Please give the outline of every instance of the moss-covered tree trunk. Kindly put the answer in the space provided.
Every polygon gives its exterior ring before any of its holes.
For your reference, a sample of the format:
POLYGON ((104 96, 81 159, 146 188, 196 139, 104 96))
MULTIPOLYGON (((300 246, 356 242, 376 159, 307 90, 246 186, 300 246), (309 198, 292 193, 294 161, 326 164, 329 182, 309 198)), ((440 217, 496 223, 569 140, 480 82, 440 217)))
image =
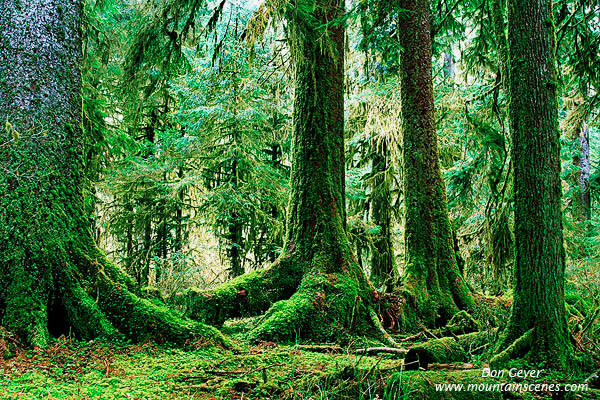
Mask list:
POLYGON ((380 229, 373 239, 373 249, 371 257, 371 279, 374 284, 378 285, 384 283, 389 289, 397 280, 397 274, 394 261, 394 257, 391 233, 392 214, 391 193, 388 165, 389 155, 387 141, 383 140, 381 144, 376 146, 374 150, 373 165, 373 191, 371 196, 372 216, 373 221, 380 229))
POLYGON ((458 309, 469 308, 472 304, 471 294, 463 279, 456 262, 451 227, 448 214, 445 186, 439 166, 437 137, 435 123, 433 95, 431 38, 429 16, 429 4, 427 0, 401 0, 399 6, 408 11, 399 18, 398 39, 403 50, 400 54, 400 85, 403 143, 402 147, 404 180, 405 215, 405 242, 406 256, 404 272, 404 283, 411 296, 415 297, 418 315, 429 324, 446 322, 458 309))
MULTIPOLYGON (((251 337, 272 340, 286 341, 307 338, 314 340, 337 340, 354 331, 365 333, 370 328, 381 326, 371 310, 373 289, 353 255, 346 233, 344 135, 344 30, 342 17, 344 4, 342 0, 301 0, 289 5, 285 12, 288 22, 295 72, 295 94, 293 119, 291 191, 287 214, 287 232, 282 256, 273 264, 262 270, 243 275, 215 290, 191 295, 188 304, 194 304, 197 317, 215 323, 222 322, 225 318, 241 314, 256 314, 268 310, 251 332, 251 337)), ((373 330, 378 334, 385 334, 380 330, 373 330)))
POLYGON ((554 53, 555 44, 552 9, 550 0, 508 0, 509 81, 511 130, 513 137, 513 149, 516 264, 516 276, 512 314, 501 351, 513 343, 524 343, 521 337, 530 337, 529 355, 531 359, 544 361, 553 366, 564 367, 570 362, 571 349, 566 318, 564 290, 565 255, 563 245, 561 206, 560 149, 558 125, 557 76, 554 53))
POLYGON ((224 340, 215 329, 176 316, 171 312, 139 298, 132 292, 133 282, 109 261, 96 247, 83 211, 83 172, 82 90, 80 66, 82 56, 81 31, 83 0, 5 0, 0 8, 0 114, 3 124, 0 135, 0 279, 0 323, 18 334, 31 345, 44 346, 51 334, 67 333, 70 329, 82 338, 111 337, 123 334, 135 340, 163 339, 181 342, 197 334, 224 340))

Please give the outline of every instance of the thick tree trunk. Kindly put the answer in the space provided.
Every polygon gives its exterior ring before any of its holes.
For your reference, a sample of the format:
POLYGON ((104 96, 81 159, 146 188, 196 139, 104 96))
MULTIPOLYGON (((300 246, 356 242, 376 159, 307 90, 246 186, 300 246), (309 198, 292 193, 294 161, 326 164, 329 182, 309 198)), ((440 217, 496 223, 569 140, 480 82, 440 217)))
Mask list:
POLYGON ((0 176, 0 280, 3 284, 0 293, 0 323, 34 346, 44 346, 49 339, 49 328, 56 334, 69 332, 70 328, 82 338, 107 337, 123 334, 135 340, 163 339, 181 342, 198 334, 224 341, 219 332, 202 324, 179 318, 167 310, 139 298, 131 292, 134 282, 108 261, 93 242, 87 219, 83 212, 82 177, 82 109, 80 64, 82 56, 81 43, 81 26, 83 2, 79 0, 4 0, 0 9, 0 114, 5 125, 0 134, 0 165, 3 170, 0 176))
MULTIPOLYGON (((198 317, 217 323, 241 313, 256 314, 272 306, 251 332, 251 337, 272 340, 288 341, 308 337, 314 340, 340 340, 354 330, 364 334, 369 328, 382 327, 371 310, 373 288, 354 257, 346 234, 345 215, 344 106, 343 58, 344 52, 344 29, 342 24, 343 4, 342 0, 300 0, 286 11, 290 27, 291 49, 295 66, 295 93, 292 147, 291 193, 287 214, 287 233, 282 256, 273 264, 265 269, 246 274, 213 291, 192 295, 188 305, 193 304, 198 317), (286 297, 290 299, 277 302, 271 306, 272 302, 286 297)), ((386 336, 382 330, 375 330, 375 334, 386 336)))
POLYGON ((398 35, 401 47, 405 50, 400 53, 401 101, 403 144, 405 215, 405 241, 406 257, 404 273, 405 286, 415 298, 418 316, 430 325, 447 321, 459 309, 471 307, 473 301, 469 290, 457 266, 454 250, 451 226, 448 215, 445 185, 441 175, 438 157, 438 148, 434 114, 429 7, 428 0, 401 0, 400 7, 409 11, 400 19, 398 35))
POLYGON ((551 366, 564 367, 570 363, 571 353, 566 317, 564 291, 565 256, 563 242, 561 207, 560 150, 558 124, 557 77, 554 53, 555 45, 552 9, 550 0, 508 0, 509 83, 511 132, 513 136, 514 194, 515 220, 516 276, 512 314, 501 351, 532 330, 529 357, 534 360, 547 362, 551 366))

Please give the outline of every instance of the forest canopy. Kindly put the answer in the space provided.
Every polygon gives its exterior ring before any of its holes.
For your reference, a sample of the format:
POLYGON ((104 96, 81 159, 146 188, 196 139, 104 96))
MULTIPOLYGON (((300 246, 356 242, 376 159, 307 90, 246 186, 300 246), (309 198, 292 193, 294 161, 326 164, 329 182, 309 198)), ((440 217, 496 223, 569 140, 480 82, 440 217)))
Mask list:
POLYGON ((600 205, 600 16, 599 0, 263 0, 3 0, 0 11, 0 397, 15 398, 323 398, 329 399, 598 398, 600 391, 600 205))

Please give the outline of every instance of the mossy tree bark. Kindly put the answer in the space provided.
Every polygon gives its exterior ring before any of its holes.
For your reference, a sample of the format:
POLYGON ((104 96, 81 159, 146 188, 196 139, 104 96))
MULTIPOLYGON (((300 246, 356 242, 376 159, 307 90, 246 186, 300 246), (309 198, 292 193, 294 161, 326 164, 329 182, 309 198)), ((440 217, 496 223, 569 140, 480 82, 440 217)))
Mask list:
POLYGON ((392 207, 390 181, 388 176, 389 170, 389 154, 387 140, 383 139, 381 143, 375 145, 373 160, 373 191, 371 197, 372 214, 373 222, 379 226, 380 230, 376 235, 373 241, 373 251, 371 257, 371 279, 373 283, 377 285, 383 283, 387 288, 391 288, 398 280, 398 275, 395 265, 391 233, 392 215, 392 207))
MULTIPOLYGON (((288 21, 295 72, 295 95, 293 121, 291 191, 287 214, 287 229, 282 256, 266 269, 243 275, 213 291, 199 293, 191 298, 189 304, 195 304, 196 316, 215 323, 241 313, 256 314, 270 308, 250 333, 251 338, 285 341, 307 338, 315 340, 337 340, 354 331, 364 332, 380 324, 372 312, 373 288, 354 257, 346 234, 345 213, 344 112, 344 30, 342 17, 344 4, 342 0, 300 0, 289 4, 284 14, 288 21)), ((378 335, 385 335, 381 330, 375 330, 378 335)))
POLYGON ((429 325, 446 322, 459 309, 469 308, 473 302, 470 292, 457 266, 454 250, 452 232, 448 214, 445 186, 439 166, 437 137, 435 125, 433 94, 431 37, 429 15, 429 4, 427 0, 401 0, 399 6, 407 11, 399 19, 398 39, 403 50, 400 54, 400 85, 403 143, 402 147, 403 161, 405 208, 405 244, 406 254, 404 283, 409 295, 414 297, 418 315, 429 325))
POLYGON ((569 364, 572 351, 567 327, 564 292, 565 255, 563 245, 561 206, 560 149, 558 125, 557 76, 554 53, 555 42, 552 9, 550 0, 508 0, 509 81, 510 103, 509 109, 513 142, 515 229, 516 261, 516 277, 512 312, 501 350, 512 344, 526 342, 521 337, 530 336, 529 358, 557 367, 564 367, 569 364))
POLYGON ((223 342, 226 340, 215 329, 177 316, 170 311, 136 297, 132 280, 109 261, 94 243, 83 208, 83 171, 82 89, 80 67, 82 55, 81 30, 83 4, 82 0, 5 0, 0 10, 0 112, 3 124, 0 135, 0 244, 0 323, 33 346, 45 346, 51 334, 73 332, 83 338, 126 336, 134 340, 163 339, 181 342, 198 334, 223 342))

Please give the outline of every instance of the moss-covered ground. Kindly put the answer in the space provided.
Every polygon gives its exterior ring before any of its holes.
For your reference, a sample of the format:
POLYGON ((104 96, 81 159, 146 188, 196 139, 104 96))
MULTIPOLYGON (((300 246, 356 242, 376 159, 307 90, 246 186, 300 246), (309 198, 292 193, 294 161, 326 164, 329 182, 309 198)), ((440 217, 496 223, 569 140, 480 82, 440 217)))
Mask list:
POLYGON ((54 341, 47 349, 35 351, 16 350, 16 354, 0 361, 0 399, 243 399, 328 398, 375 398, 382 395, 384 372, 398 371, 402 360, 388 356, 362 356, 347 354, 305 351, 300 345, 281 346, 266 342, 254 346, 240 345, 236 350, 227 350, 203 342, 189 343, 182 347, 161 346, 153 344, 124 344, 81 342, 63 337, 54 341))
MULTIPOLYGON (((447 392, 442 393, 435 391, 435 384, 460 383, 495 383, 493 378, 482 378, 481 368, 486 365, 480 360, 473 359, 466 363, 442 364, 432 365, 428 371, 401 371, 402 361, 397 355, 377 354, 368 356, 355 354, 352 350, 331 345, 278 345, 270 342, 248 345, 241 342, 234 349, 225 349, 203 341, 191 342, 179 347, 151 344, 124 344, 97 342, 83 342, 61 336, 43 350, 24 350, 16 346, 4 346, 4 355, 0 359, 0 399, 390 399, 534 399, 552 399, 552 393, 512 393, 503 395, 482 392, 468 393, 447 392)), ((561 382, 582 383, 582 376, 568 376, 544 375, 535 382, 561 382)), ((600 391, 591 389, 585 392, 578 392, 576 397, 559 397, 589 399, 600 398, 600 391)), ((373 344, 358 339, 351 347, 364 347, 373 344)), ((5 344, 11 340, 5 337, 5 344)))

